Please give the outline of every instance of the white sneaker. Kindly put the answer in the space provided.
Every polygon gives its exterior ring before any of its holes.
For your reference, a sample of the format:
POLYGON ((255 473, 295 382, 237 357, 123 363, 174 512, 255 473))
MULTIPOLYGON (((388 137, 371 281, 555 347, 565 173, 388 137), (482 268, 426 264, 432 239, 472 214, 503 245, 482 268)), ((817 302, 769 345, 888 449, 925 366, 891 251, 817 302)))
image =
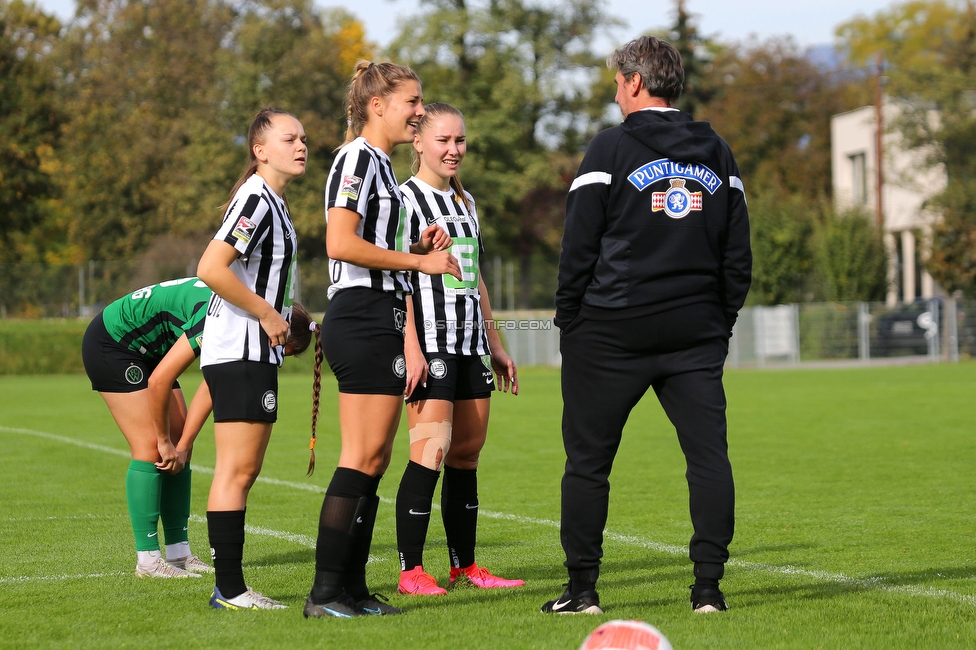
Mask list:
POLYGON ((214 572, 214 568, 204 562, 198 557, 194 555, 191 555, 180 558, 166 561, 173 566, 187 571, 201 574, 214 572))
POLYGON ((166 578, 202 578, 200 574, 191 572, 168 563, 160 557, 156 557, 150 564, 137 564, 135 575, 139 577, 166 578))
POLYGON ((217 588, 215 587, 209 602, 212 607, 216 609, 230 609, 234 610, 247 609, 284 609, 288 606, 269 598, 249 588, 244 593, 232 598, 224 598, 217 588))

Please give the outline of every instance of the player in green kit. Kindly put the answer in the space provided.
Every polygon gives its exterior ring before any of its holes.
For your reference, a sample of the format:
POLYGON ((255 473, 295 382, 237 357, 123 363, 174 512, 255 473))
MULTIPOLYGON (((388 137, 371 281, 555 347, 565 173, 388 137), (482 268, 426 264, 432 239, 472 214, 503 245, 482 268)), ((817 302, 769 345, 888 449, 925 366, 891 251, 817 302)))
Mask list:
POLYGON ((177 379, 199 354, 206 309, 212 292, 201 280, 191 277, 146 286, 109 304, 88 326, 82 346, 84 364, 94 390, 100 392, 129 445, 132 457, 126 477, 126 495, 137 551, 137 577, 196 577, 213 569, 191 553, 188 540, 191 482, 189 461, 193 441, 210 412, 210 396, 205 381, 200 387, 189 411, 177 379), (167 559, 161 556, 157 524, 162 519, 167 559))

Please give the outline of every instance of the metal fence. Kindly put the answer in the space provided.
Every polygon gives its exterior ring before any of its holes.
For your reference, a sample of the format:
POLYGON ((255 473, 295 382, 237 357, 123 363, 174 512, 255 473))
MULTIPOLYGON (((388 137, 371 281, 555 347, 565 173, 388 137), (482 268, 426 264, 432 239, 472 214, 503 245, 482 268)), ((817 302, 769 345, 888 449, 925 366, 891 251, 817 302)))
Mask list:
POLYGON ((976 351, 976 301, 935 298, 891 307, 884 303, 812 303, 743 309, 736 325, 730 345, 729 366, 766 366, 813 362, 854 361, 867 362, 911 357, 915 360, 956 361, 961 357, 971 357, 976 351))
MULTIPOLYGON (((884 303, 810 303, 746 308, 741 311, 733 331, 727 364, 732 367, 765 367, 842 362, 869 363, 956 361, 976 355, 976 301, 948 300, 939 298, 889 307, 884 303)), ((551 323, 551 312, 500 312, 495 313, 506 348, 519 365, 559 365, 558 330, 551 323)))
MULTIPOLYGON (((90 261, 77 266, 56 264, 0 264, 0 318, 92 317, 112 301, 134 290, 168 279, 191 276, 196 273, 196 264, 147 262, 134 263, 90 261)), ((311 313, 323 313, 328 305, 327 292, 329 284, 326 260, 309 260, 300 266, 300 275, 296 283, 296 294, 311 313)))
MULTIPOLYGON (((950 361, 976 356, 976 301, 935 298, 890 307, 884 303, 808 303, 742 309, 730 343, 728 365, 735 367, 761 367, 815 363, 848 362, 879 363, 883 360, 950 361)), ((196 266, 131 264, 108 262, 88 262, 80 266, 31 264, 0 264, 0 318, 91 317, 112 300, 131 291, 163 279, 193 274, 196 266)), ((522 311, 496 309, 514 302, 514 269, 496 261, 490 276, 500 299, 494 300, 499 331, 509 353, 521 365, 559 366, 559 332, 552 323, 552 310, 522 311)), ((297 296, 314 315, 324 312, 327 307, 328 272, 326 260, 305 260, 297 284, 297 296)))

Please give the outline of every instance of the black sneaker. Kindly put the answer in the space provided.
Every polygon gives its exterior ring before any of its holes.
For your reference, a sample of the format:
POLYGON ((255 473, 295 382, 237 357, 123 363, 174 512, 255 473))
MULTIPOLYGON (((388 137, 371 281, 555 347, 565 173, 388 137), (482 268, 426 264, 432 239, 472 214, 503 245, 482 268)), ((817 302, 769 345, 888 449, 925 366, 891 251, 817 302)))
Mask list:
POLYGON ((375 593, 368 597, 357 602, 356 605, 363 610, 368 615, 395 615, 403 613, 404 610, 388 604, 388 598, 381 594, 375 593))
POLYGON ((599 605, 599 596, 595 590, 587 590, 580 593, 581 594, 574 595, 567 589, 562 596, 554 600, 549 601, 542 605, 541 610, 544 613, 567 614, 604 614, 599 605))
POLYGON ((708 587, 696 587, 696 585, 691 585, 691 605, 695 613, 703 614, 724 611, 728 610, 728 606, 722 593, 718 588, 708 587))
POLYGON ((303 611, 304 618, 324 618, 329 617, 344 618, 348 618, 368 615, 368 612, 358 605, 346 592, 342 592, 332 600, 322 603, 314 603, 310 595, 307 599, 303 611))

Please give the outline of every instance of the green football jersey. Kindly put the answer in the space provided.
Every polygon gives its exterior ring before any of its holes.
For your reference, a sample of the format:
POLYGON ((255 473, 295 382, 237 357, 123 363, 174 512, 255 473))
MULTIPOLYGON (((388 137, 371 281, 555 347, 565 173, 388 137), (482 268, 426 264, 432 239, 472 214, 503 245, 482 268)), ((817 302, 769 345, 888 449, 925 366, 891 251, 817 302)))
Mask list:
POLYGON ((195 277, 162 282, 142 288, 109 304, 103 311, 103 318, 106 329, 112 338, 130 349, 138 352, 147 359, 160 359, 172 348, 182 335, 186 334, 194 354, 199 354, 207 308, 212 292, 206 284, 195 277))

